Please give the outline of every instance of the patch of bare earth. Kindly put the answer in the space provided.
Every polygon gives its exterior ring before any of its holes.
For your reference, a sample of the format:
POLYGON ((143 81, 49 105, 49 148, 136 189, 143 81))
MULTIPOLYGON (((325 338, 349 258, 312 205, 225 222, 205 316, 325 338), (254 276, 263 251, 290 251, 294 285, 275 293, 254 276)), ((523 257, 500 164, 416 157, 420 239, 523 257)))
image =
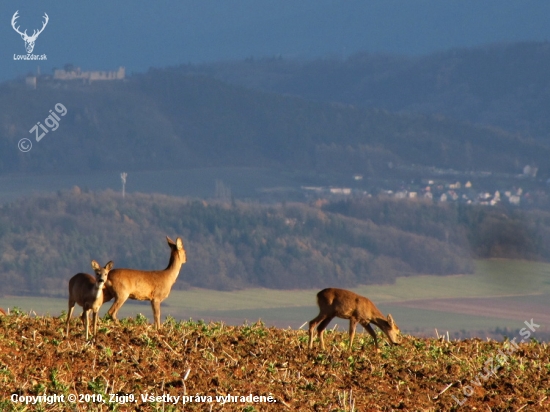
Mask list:
POLYGON ((475 339, 451 342, 405 336, 401 346, 383 345, 381 353, 374 352, 372 338, 357 337, 353 352, 347 351, 347 333, 331 332, 326 337, 327 350, 321 351, 316 343, 314 351, 307 350, 307 332, 267 328, 262 323, 235 327, 214 323, 166 321, 159 333, 141 318, 123 320, 120 325, 102 320, 96 345, 84 341, 82 324, 75 319, 69 338, 63 336, 65 318, 31 317, 19 313, 0 317, 0 410, 99 411, 292 411, 451 411, 455 410, 528 411, 549 410, 550 351, 546 345, 534 342, 521 345, 500 364, 494 361, 487 379, 480 378, 489 358, 494 358, 505 345, 499 342, 475 339), (26 405, 11 401, 13 396, 64 395, 66 400, 53 404, 26 405), (165 401, 142 399, 142 395, 193 396, 193 402, 173 405, 165 401), (105 402, 71 402, 66 399, 71 394, 101 396, 105 402), (111 394, 126 400, 132 395, 136 401, 129 405, 111 400, 111 394), (250 396, 271 396, 275 402, 254 402, 250 396), (216 402, 216 396, 238 396, 228 403, 216 402))

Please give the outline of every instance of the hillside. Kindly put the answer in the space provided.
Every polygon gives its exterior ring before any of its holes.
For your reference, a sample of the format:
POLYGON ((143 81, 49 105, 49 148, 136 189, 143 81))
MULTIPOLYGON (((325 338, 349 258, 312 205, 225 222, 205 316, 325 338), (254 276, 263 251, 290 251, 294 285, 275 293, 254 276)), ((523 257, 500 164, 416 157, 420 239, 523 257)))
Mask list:
POLYGON ((252 60, 179 67, 182 72, 204 73, 231 83, 243 85, 250 88, 304 97, 311 100, 349 104, 365 108, 378 108, 396 112, 442 114, 453 119, 494 126, 513 132, 519 132, 548 143, 550 139, 550 121, 547 115, 550 109, 550 74, 547 69, 550 63, 550 44, 546 42, 524 42, 509 44, 499 44, 467 49, 457 49, 416 57, 395 56, 364 53, 358 53, 345 60, 327 59, 300 61, 277 59, 252 60))
POLYGON ((119 326, 102 320, 96 346, 84 343, 81 324, 74 321, 69 340, 64 337, 65 318, 33 317, 16 312, 8 316, 0 316, 0 408, 5 411, 23 410, 25 405, 11 401, 22 396, 58 395, 57 402, 26 405, 28 410, 65 411, 79 406, 91 411, 103 400, 110 411, 127 410, 129 404, 141 411, 223 410, 247 412, 281 410, 319 411, 456 410, 481 410, 489 408, 493 411, 526 410, 550 410, 548 391, 550 361, 547 346, 534 341, 514 347, 502 342, 478 340, 450 341, 404 336, 400 346, 383 345, 380 353, 374 352, 372 339, 364 334, 357 335, 353 352, 347 352, 347 333, 329 331, 326 338, 327 350, 307 350, 307 332, 266 328, 261 323, 232 327, 221 323, 177 322, 172 319, 166 321, 161 332, 154 331, 141 317, 124 319, 119 326), (177 404, 168 403, 167 396, 180 397, 177 404), (81 403, 68 401, 69 395, 76 395, 81 403), (186 405, 182 403, 183 396, 188 396, 186 405), (233 403, 228 396, 239 397, 233 403))
POLYGON ((473 273, 473 258, 504 258, 550 261, 550 213, 538 210, 523 211, 498 207, 475 206, 377 198, 359 199, 326 204, 322 208, 300 204, 287 204, 266 206, 250 203, 213 201, 209 202, 161 195, 127 194, 125 198, 113 191, 93 192, 76 188, 72 190, 28 197, 0 206, 0 280, 3 294, 34 294, 64 297, 67 279, 79 271, 88 271, 91 258, 104 263, 113 259, 116 267, 157 269, 166 267, 168 255, 165 237, 182 236, 186 246, 188 261, 183 267, 175 288, 185 289, 192 286, 220 290, 232 290, 253 287, 284 289, 306 289, 338 285, 342 287, 381 283, 393 283, 397 277, 425 274, 442 275, 473 273))
POLYGON ((324 211, 371 222, 386 227, 392 227, 422 236, 429 236, 462 247, 467 246, 473 256, 480 258, 497 258, 543 260, 550 260, 550 249, 546 245, 550 244, 550 214, 544 210, 522 211, 504 207, 498 207, 494 209, 481 206, 459 204, 453 207, 443 204, 435 205, 429 202, 410 202, 393 199, 375 198, 368 198, 334 202, 323 206, 324 211))
POLYGON ((519 174, 525 164, 543 164, 550 155, 550 147, 505 131, 475 126, 446 118, 412 114, 400 115, 377 109, 309 101, 302 98, 251 90, 225 83, 203 75, 186 74, 177 69, 158 70, 132 77, 126 82, 97 82, 90 85, 52 80, 45 76, 39 78, 37 90, 27 90, 22 82, 3 83, 0 88, 0 173, 85 173, 90 171, 159 170, 220 166, 258 166, 290 171, 299 170, 318 174, 359 173, 369 177, 401 176, 400 168, 391 166, 420 166, 519 174), (50 130, 38 143, 29 131, 39 121, 44 125, 45 119, 58 103, 64 104, 68 113, 59 119, 57 130, 50 130), (16 149, 21 138, 31 138, 34 148, 25 154, 16 149))
POLYGON ((222 290, 231 290, 254 286, 285 289, 335 286, 348 287, 360 284, 391 283, 399 276, 422 274, 440 275, 473 272, 473 263, 464 237, 455 237, 452 244, 432 233, 421 234, 323 211, 301 204, 268 206, 240 203, 205 202, 161 195, 127 194, 125 199, 118 193, 110 191, 95 193, 76 188, 68 192, 24 198, 0 207, 0 280, 3 294, 36 294, 62 296, 66 293, 67 280, 77 272, 88 271, 91 258, 104 263, 113 259, 116 267, 132 267, 152 270, 165 267, 169 256, 165 237, 183 237, 189 261, 183 266, 176 288, 193 286, 222 290), (435 255, 438 259, 425 259, 435 255))

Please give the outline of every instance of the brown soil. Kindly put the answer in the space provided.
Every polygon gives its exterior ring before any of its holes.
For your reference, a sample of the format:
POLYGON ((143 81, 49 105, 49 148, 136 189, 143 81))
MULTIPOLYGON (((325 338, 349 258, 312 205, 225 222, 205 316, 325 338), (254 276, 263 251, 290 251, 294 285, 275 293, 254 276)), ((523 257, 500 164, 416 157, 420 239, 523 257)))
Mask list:
POLYGON ((14 313, 0 318, 0 410, 103 411, 282 411, 450 411, 454 410, 529 411, 550 410, 550 350, 546 345, 534 342, 523 344, 508 357, 499 356, 503 363, 497 371, 497 355, 504 346, 502 342, 475 339, 450 342, 404 336, 401 346, 383 345, 381 354, 374 351, 372 339, 359 334, 353 352, 347 352, 347 333, 331 332, 326 337, 327 351, 320 351, 317 342, 314 351, 307 351, 307 332, 267 328, 260 324, 233 327, 222 324, 166 321, 159 333, 142 318, 124 320, 118 325, 102 320, 96 345, 85 342, 81 323, 75 319, 68 340, 63 336, 64 318, 34 317, 14 313), (45 394, 65 395, 64 403, 25 405, 11 401, 12 396, 35 396, 45 394), (182 405, 181 400, 175 406, 164 401, 142 400, 141 394, 181 396, 212 396, 211 404, 204 398, 182 405), (237 402, 216 403, 216 396, 273 396, 274 403, 247 401, 245 397, 237 402), (102 396, 105 402, 69 402, 66 398, 69 394, 102 396), (485 379, 479 377, 486 365, 495 371, 485 379), (129 405, 120 403, 131 396, 137 401, 129 405))

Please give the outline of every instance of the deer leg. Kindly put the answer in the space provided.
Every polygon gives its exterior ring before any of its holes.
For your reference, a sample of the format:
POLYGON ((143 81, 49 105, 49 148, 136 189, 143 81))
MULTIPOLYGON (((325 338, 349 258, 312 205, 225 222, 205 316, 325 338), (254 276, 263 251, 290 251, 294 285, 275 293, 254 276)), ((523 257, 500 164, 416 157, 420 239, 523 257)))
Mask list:
POLYGON ((325 349, 324 341, 324 337, 323 337, 325 329, 335 316, 328 316, 318 325, 317 329, 320 342, 321 346, 321 349, 325 349))
POLYGON ((308 348, 311 349, 313 348, 313 338, 315 326, 320 322, 326 318, 326 317, 327 316, 322 313, 321 312, 318 316, 309 322, 309 337, 308 348))
POLYGON ((113 304, 109 310, 108 313, 115 322, 118 322, 117 314, 119 310, 125 302, 128 299, 129 295, 121 296, 123 295, 117 295, 113 304))
POLYGON ((350 317, 349 332, 350 339, 349 342, 349 350, 352 351, 352 346, 356 330, 356 326, 358 322, 358 320, 357 319, 352 317, 351 319, 350 317))
POLYGON ((97 334, 98 316, 98 311, 93 311, 93 331, 94 341, 97 341, 97 334))
POLYGON ((374 340, 375 345, 377 353, 378 352, 380 352, 380 349, 379 349, 377 337, 375 332, 369 322, 366 324, 362 324, 367 331, 372 337, 374 340))
POLYGON ((86 341, 88 341, 89 337, 89 313, 89 309, 84 309, 83 313, 83 317, 85 317, 85 321, 86 337, 86 341))
POLYGON ((74 310, 75 302, 69 300, 69 307, 67 316, 66 329, 66 335, 68 338, 69 334, 70 320, 72 316, 72 314, 74 310))
POLYGON ((151 304, 153 312, 155 325, 156 329, 159 330, 161 326, 160 319, 160 303, 162 303, 158 300, 155 299, 151 300, 151 304))
POLYGON ((83 327, 86 328, 86 336, 88 336, 88 312, 85 306, 81 315, 81 319, 83 327))

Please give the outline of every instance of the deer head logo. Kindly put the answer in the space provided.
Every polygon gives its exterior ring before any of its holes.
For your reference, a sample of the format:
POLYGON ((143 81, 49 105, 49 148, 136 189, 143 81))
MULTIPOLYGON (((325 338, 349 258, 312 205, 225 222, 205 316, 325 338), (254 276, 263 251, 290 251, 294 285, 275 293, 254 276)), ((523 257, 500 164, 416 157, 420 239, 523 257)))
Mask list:
POLYGON ((22 38, 25 42, 25 47, 28 54, 32 53, 34 48, 35 42, 40 33, 44 30, 49 20, 48 14, 44 13, 44 20, 42 28, 39 30, 33 30, 33 34, 30 36, 27 35, 26 30, 22 33, 19 29, 19 26, 16 27, 16 21, 19 17, 18 14, 18 10, 13 15, 11 23, 13 28, 17 33, 21 35, 22 38))

